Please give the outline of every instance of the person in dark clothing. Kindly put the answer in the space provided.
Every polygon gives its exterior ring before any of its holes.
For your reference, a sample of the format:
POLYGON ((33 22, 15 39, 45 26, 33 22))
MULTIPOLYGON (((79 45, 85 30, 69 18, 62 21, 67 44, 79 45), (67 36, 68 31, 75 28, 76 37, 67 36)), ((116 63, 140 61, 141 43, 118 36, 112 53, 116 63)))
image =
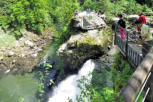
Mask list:
POLYGON ((120 18, 118 22, 119 27, 120 35, 122 39, 125 39, 125 30, 126 26, 125 22, 122 17, 122 14, 119 14, 118 17, 120 18))

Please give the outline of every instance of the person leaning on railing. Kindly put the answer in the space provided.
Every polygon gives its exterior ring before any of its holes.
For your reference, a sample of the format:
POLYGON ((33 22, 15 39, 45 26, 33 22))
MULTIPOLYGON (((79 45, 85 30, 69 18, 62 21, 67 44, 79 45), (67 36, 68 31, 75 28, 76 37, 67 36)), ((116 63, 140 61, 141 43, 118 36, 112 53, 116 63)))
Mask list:
POLYGON ((125 22, 122 17, 122 14, 118 14, 119 19, 118 24, 119 29, 121 38, 124 40, 125 38, 125 30, 126 26, 125 22))
MULTIPOLYGON (((146 19, 143 13, 141 11, 139 12, 139 16, 138 20, 140 20, 142 24, 146 24, 146 19)), ((137 31, 140 31, 140 28, 137 24, 137 31)))
POLYGON ((144 57, 146 53, 148 53, 149 50, 153 44, 153 39, 149 26, 145 24, 141 24, 143 23, 139 20, 137 20, 136 23, 140 29, 141 29, 140 34, 141 37, 143 42, 142 45, 143 46, 142 51, 144 57))

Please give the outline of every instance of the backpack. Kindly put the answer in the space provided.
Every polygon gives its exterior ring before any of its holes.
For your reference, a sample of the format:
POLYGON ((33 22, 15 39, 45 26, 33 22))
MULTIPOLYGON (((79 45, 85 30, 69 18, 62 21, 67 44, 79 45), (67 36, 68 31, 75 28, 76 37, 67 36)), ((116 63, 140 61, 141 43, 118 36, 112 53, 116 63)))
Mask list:
POLYGON ((123 19, 120 19, 118 22, 119 25, 123 28, 125 28, 126 27, 125 22, 123 19))

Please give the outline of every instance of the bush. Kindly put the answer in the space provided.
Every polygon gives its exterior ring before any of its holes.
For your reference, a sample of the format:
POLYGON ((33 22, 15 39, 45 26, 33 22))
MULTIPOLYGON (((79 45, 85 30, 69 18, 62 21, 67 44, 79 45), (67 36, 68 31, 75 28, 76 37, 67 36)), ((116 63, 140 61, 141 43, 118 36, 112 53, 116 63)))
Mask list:
POLYGON ((56 24, 56 27, 59 32, 58 38, 59 37, 61 37, 63 33, 67 33, 69 28, 69 25, 71 21, 73 14, 73 13, 75 9, 79 9, 79 2, 78 4, 77 0, 64 0, 66 1, 61 0, 55 1, 57 0, 4 0, 0 0, 0 7, 1 5, 0 12, 0 24, 5 30, 12 29, 12 31, 16 32, 17 31, 19 32, 20 30, 25 28, 38 34, 42 34, 44 28, 50 26, 54 23, 56 24))
MULTIPOLYGON (((134 71, 126 61, 121 54, 116 54, 114 57, 114 64, 112 66, 111 71, 109 71, 105 68, 102 67, 101 70, 95 70, 87 77, 92 77, 91 83, 86 77, 83 76, 80 80, 77 81, 79 82, 78 86, 81 90, 81 95, 76 98, 77 102, 83 102, 84 98, 86 98, 90 100, 92 102, 123 102, 123 100, 122 98, 118 96, 120 92, 121 88, 123 88, 128 81, 134 71), (112 86, 111 84, 113 84, 113 88, 112 86), (110 82, 112 81, 113 83, 110 82), (90 76, 91 75, 93 76, 90 76), (109 80, 111 81, 108 81, 109 80)), ((73 100, 70 101, 73 102, 73 100)))
POLYGON ((146 12, 150 12, 151 10, 152 9, 147 7, 149 6, 145 5, 141 5, 136 2, 136 0, 112 0, 114 1, 110 0, 112 1, 108 0, 86 0, 83 5, 83 9, 92 8, 90 9, 98 11, 100 12, 104 12, 108 17, 112 17, 110 16, 115 15, 119 13, 125 13, 129 14, 138 13, 140 11, 146 12))

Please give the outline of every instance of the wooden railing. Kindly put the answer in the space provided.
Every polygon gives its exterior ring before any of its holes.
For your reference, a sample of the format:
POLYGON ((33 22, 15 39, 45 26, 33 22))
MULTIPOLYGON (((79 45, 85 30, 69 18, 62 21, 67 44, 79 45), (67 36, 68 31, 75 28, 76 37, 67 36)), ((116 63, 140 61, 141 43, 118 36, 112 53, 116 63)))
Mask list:
POLYGON ((135 67, 136 65, 136 67, 140 64, 144 57, 136 51, 131 48, 133 47, 127 46, 127 52, 126 53, 130 62, 134 64, 135 67))
POLYGON ((148 81, 150 80, 147 80, 150 72, 151 72, 151 70, 153 66, 153 46, 152 48, 148 54, 146 55, 141 64, 140 63, 136 70, 133 74, 131 78, 128 82, 125 87, 124 86, 120 93, 120 96, 123 97, 124 101, 127 102, 134 102, 134 101, 136 98, 142 87, 142 91, 144 86, 145 87, 147 81, 148 81))
MULTIPOLYGON (((118 32, 117 31, 117 27, 115 27, 115 35, 114 44, 116 44, 120 49, 123 55, 126 56, 126 57, 133 67, 137 67, 135 72, 134 73, 131 78, 123 89, 121 90, 120 95, 124 100, 126 102, 134 102, 134 101, 136 98, 136 101, 135 102, 137 102, 137 99, 139 99, 135 97, 139 97, 138 93, 142 93, 141 92, 145 86, 148 80, 148 77, 150 77, 151 70, 153 66, 153 46, 150 51, 145 57, 141 54, 135 50, 130 46, 129 41, 131 41, 136 42, 134 41, 140 38, 134 34, 130 33, 132 32, 126 31, 126 40, 122 40, 118 32)), ((151 88, 148 88, 147 92, 145 93, 148 93, 150 89, 151 88)), ((144 96, 146 97, 147 94, 144 96)), ((145 101, 145 98, 144 99, 145 101)))
POLYGON ((132 64, 133 67, 137 67, 141 62, 143 59, 144 58, 142 54, 138 53, 137 51, 132 48, 128 42, 131 41, 135 42, 138 38, 139 39, 138 35, 137 37, 136 34, 132 34, 131 32, 127 31, 125 32, 126 36, 126 39, 125 40, 121 39, 120 34, 119 36, 119 32, 117 32, 117 26, 115 29, 115 38, 114 42, 115 40, 114 44, 118 46, 120 49, 123 55, 127 57, 128 61, 132 64))

